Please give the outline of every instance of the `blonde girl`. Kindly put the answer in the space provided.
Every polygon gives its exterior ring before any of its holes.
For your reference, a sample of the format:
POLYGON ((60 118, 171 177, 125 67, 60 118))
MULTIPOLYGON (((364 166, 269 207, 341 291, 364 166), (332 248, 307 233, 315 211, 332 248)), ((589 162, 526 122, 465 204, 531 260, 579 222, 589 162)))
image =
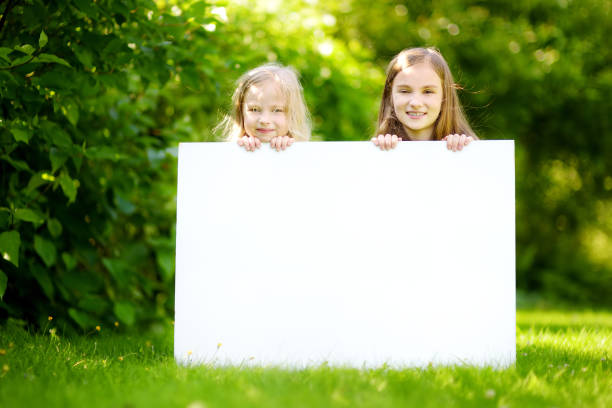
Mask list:
POLYGON ((237 86, 232 98, 232 112, 216 127, 222 129, 225 140, 236 142, 248 151, 253 151, 261 147, 261 143, 270 143, 271 148, 281 151, 292 145, 293 141, 306 141, 310 139, 311 129, 309 113, 304 100, 302 88, 295 70, 278 64, 266 64, 250 70, 238 79, 237 86))
POLYGON ((448 150, 459 151, 472 141, 478 139, 468 122, 459 101, 456 90, 457 86, 454 81, 448 65, 438 50, 433 48, 414 48, 403 50, 391 60, 386 70, 387 75, 380 107, 376 134, 371 141, 382 150, 395 148, 398 142, 404 140, 446 140, 448 150))

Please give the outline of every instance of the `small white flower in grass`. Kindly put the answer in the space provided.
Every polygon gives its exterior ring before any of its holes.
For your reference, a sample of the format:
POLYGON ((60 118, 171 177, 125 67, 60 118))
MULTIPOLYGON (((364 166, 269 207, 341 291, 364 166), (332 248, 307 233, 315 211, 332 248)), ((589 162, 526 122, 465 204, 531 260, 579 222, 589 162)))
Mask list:
POLYGON ((496 393, 494 389, 489 389, 485 391, 485 398, 490 399, 491 399, 495 397, 496 393))

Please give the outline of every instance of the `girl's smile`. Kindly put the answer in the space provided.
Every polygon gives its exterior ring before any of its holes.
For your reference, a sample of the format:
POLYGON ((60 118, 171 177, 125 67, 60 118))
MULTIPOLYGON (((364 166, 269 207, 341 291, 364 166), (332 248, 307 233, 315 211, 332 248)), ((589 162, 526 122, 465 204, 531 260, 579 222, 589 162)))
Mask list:
POLYGON ((442 88, 441 79, 428 63, 420 63, 405 68, 397 74, 393 82, 392 91, 392 100, 395 114, 409 136, 412 140, 431 140, 434 126, 441 110, 442 100, 442 88))

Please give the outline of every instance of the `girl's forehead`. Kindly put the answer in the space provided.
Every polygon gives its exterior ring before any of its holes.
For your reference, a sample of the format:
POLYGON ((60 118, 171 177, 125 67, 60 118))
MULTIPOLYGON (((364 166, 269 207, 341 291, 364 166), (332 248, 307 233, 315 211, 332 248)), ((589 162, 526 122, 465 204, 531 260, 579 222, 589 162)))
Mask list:
POLYGON ((272 80, 267 80, 262 82, 253 84, 247 89, 245 96, 245 101, 273 101, 277 102, 287 100, 280 86, 276 81, 272 80))
POLYGON ((441 79, 431 65, 427 63, 420 63, 403 68, 396 76, 393 83, 396 86, 405 85, 436 86, 441 86, 441 79))

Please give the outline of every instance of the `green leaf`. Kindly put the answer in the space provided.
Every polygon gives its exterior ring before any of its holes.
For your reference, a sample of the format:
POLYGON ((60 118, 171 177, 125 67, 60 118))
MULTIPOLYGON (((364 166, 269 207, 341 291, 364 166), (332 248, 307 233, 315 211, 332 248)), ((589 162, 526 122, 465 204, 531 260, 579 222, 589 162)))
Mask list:
POLYGON ((19 232, 12 230, 14 231, 6 231, 0 234, 0 256, 7 261, 13 263, 17 268, 19 265, 19 250, 21 242, 19 232))
POLYGON ((77 46, 79 45, 73 44, 73 50, 78 60, 82 63, 84 67, 91 68, 93 65, 93 56, 92 52, 87 48, 77 46))
POLYGON ((51 180, 42 178, 44 173, 48 178, 50 176, 44 172, 40 172, 35 174, 30 178, 30 179, 24 191, 25 195, 30 193, 39 187, 50 182, 51 180))
POLYGON ((73 147, 72 140, 69 134, 56 123, 51 121, 43 120, 41 124, 41 128, 48 139, 56 146, 67 150, 73 147))
POLYGON ((14 213, 15 218, 20 220, 37 224, 44 222, 44 217, 39 213, 33 210, 25 208, 17 208, 14 213))
POLYGON ((54 244, 50 241, 45 239, 38 235, 35 235, 34 240, 34 249, 44 262, 47 267, 50 267, 54 265, 56 261, 56 249, 54 244))
POLYGON ((123 213, 128 215, 133 214, 136 209, 136 206, 131 202, 120 195, 116 193, 116 197, 117 208, 123 213))
POLYGON ((52 173, 54 173, 64 164, 68 157, 68 154, 65 153, 56 148, 51 148, 50 151, 49 155, 52 166, 52 173))
POLYGON ((28 55, 25 55, 18 58, 13 61, 11 67, 22 65, 34 59, 34 58, 28 55))
POLYGON ((126 301, 115 302, 113 309, 115 314, 120 321, 129 326, 133 325, 135 321, 135 311, 131 303, 126 301))
POLYGON ((77 104, 73 101, 68 101, 67 103, 62 106, 62 112, 67 118, 72 125, 75 126, 77 125, 79 118, 79 109, 77 104))
POLYGON ((77 263, 75 258, 67 252, 63 252, 62 255, 62 259, 68 270, 71 270, 75 268, 77 263))
POLYGON ((0 271, 0 302, 3 298, 3 296, 5 293, 7 286, 8 279, 5 273, 1 270, 0 271))
POLYGON ((104 297, 92 295, 85 295, 78 303, 78 307, 88 312, 92 312, 98 315, 104 314, 108 311, 110 304, 104 297))
POLYGON ((103 159, 118 160, 124 158, 123 156, 118 153, 115 149, 108 146, 102 146, 98 147, 91 147, 86 150, 86 156, 93 159, 103 159))
POLYGON ((116 259, 103 258, 102 262, 107 269, 118 284, 119 287, 127 287, 129 284, 129 270, 125 263, 120 260, 116 259))
POLYGON ((15 141, 20 142, 28 143, 32 135, 32 131, 28 129, 18 128, 12 128, 11 131, 15 140, 15 141))
POLYGON ((36 48, 29 44, 25 44, 23 45, 22 45, 14 47, 15 50, 22 52, 28 55, 31 55, 35 50, 36 52, 36 48))
POLYGON ((69 204, 74 202, 77 194, 78 180, 74 180, 70 178, 66 172, 62 172, 57 179, 64 193, 69 200, 69 204))
POLYGON ((174 251, 164 250, 159 250, 156 252, 157 258, 157 262, 160 268, 161 275, 164 282, 168 282, 174 276, 174 272, 175 260, 174 251))
POLYGON ((51 279, 47 270, 37 264, 36 264, 31 267, 31 271, 34 277, 37 281, 41 287, 46 296, 52 301, 54 297, 54 287, 51 279))
POLYGON ((9 57, 8 56, 12 51, 13 53, 13 49, 5 47, 0 47, 0 58, 10 63, 11 61, 9 57))
POLYGON ((94 6, 93 5, 91 0, 74 0, 75 5, 76 3, 77 8, 85 14, 90 18, 96 16, 96 10, 94 6))
POLYGON ((42 48, 48 43, 48 38, 44 30, 42 30, 39 37, 39 48, 43 49, 42 48))
POLYGON ((16 160, 11 158, 7 155, 2 155, 0 158, 1 159, 7 162, 13 166, 16 169, 29 172, 32 173, 31 169, 30 168, 26 162, 21 160, 16 160))
POLYGON ((68 311, 69 316, 82 328, 85 329, 95 327, 96 323, 88 314, 79 310, 73 308, 69 308, 68 311))
POLYGON ((52 218, 47 221, 47 227, 52 237, 55 238, 59 237, 61 234, 63 229, 62 225, 57 219, 53 218, 52 218))
POLYGON ((51 54, 41 53, 37 57, 36 56, 32 62, 43 63, 57 63, 68 67, 72 66, 65 60, 61 58, 51 54))

